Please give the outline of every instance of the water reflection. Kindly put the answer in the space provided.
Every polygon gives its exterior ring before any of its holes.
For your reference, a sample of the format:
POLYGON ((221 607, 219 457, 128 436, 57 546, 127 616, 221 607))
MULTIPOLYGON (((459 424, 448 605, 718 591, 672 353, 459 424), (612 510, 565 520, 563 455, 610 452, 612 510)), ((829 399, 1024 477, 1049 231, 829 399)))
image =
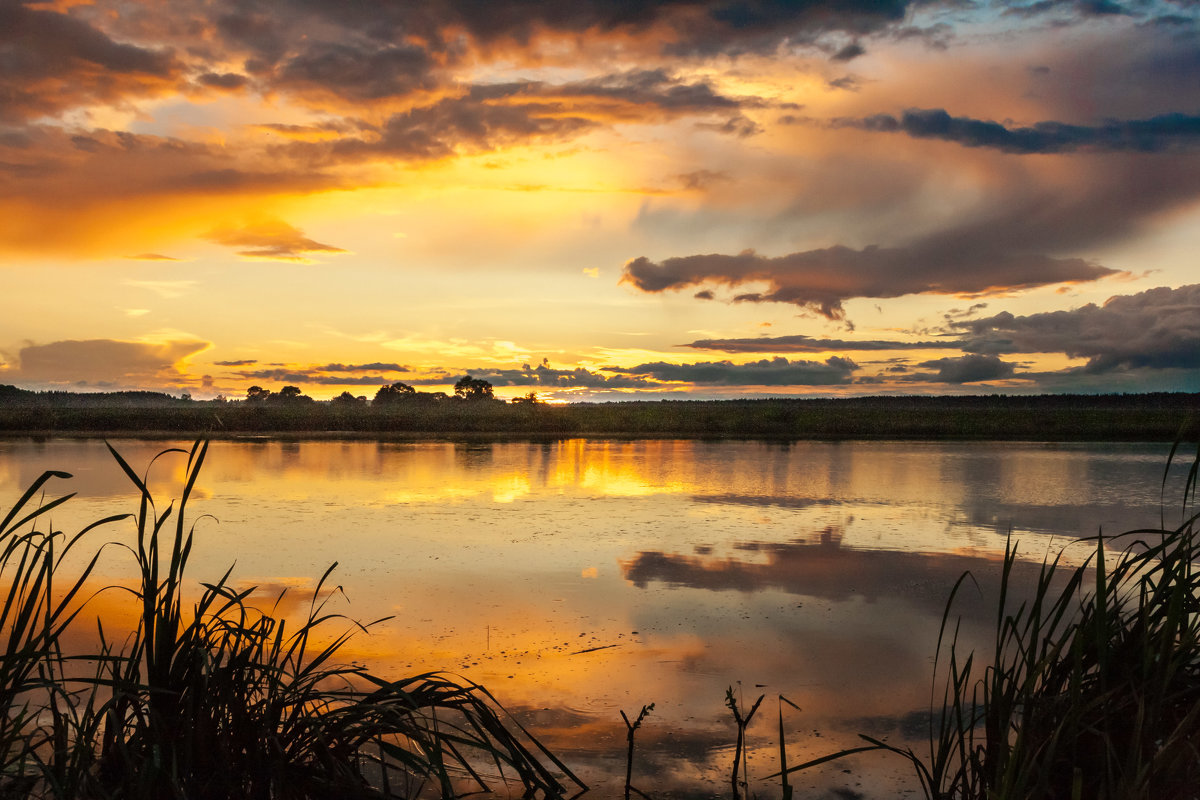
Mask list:
MULTIPOLYGON (((329 563, 348 600, 335 608, 358 619, 395 618, 352 640, 344 655, 395 676, 433 669, 456 671, 487 686, 609 798, 622 786, 624 726, 619 717, 653 701, 657 707, 639 734, 637 785, 647 792, 726 795, 734 727, 723 702, 727 686, 736 687, 747 706, 762 692, 769 697, 750 734, 752 780, 776 769, 779 694, 803 709, 783 708, 790 759, 797 761, 856 743, 860 730, 899 743, 919 737, 928 706, 931 659, 946 596, 962 571, 977 574, 981 588, 960 595, 964 640, 984 642, 998 559, 1011 529, 1029 558, 1019 569, 1035 570, 1053 541, 1156 523, 1165 447, 885 443, 794 443, 572 440, 539 443, 213 442, 192 512, 212 516, 197 522, 191 577, 212 580, 235 562, 233 581, 256 586, 267 605, 286 587, 285 603, 302 603, 329 563)), ((99 441, 0 441, 0 497, 14 499, 44 468, 68 469, 79 497, 54 516, 61 528, 134 507, 132 487, 99 441)), ((820 797, 836 790, 890 798, 905 787, 902 766, 882 759, 831 766, 798 782, 798 797, 820 797)), ((184 461, 172 455, 149 470, 154 491, 178 495, 184 461)), ((120 440, 113 443, 139 471, 164 443, 120 440)), ((130 578, 130 564, 118 548, 102 566, 112 581, 130 578)), ((95 534, 100 540, 129 541, 128 525, 95 534)))

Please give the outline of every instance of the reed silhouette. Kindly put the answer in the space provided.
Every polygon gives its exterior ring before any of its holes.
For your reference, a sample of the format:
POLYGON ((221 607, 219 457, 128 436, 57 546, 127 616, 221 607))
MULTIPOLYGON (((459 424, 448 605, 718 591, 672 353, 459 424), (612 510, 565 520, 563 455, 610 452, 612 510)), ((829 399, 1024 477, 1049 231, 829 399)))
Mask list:
POLYGON ((455 797, 515 781, 528 796, 560 797, 576 776, 505 712, 485 688, 432 672, 392 681, 338 662, 338 651, 352 635, 368 627, 329 611, 331 565, 321 579, 298 623, 251 606, 251 589, 234 588, 228 572, 195 592, 185 575, 196 532, 186 513, 208 446, 198 441, 189 451, 167 450, 158 456, 187 457, 184 488, 177 502, 158 507, 144 480, 116 451, 109 448, 137 494, 137 512, 103 519, 70 536, 50 526, 50 513, 70 500, 71 494, 45 500, 50 483, 71 475, 50 471, 38 478, 0 522, 0 564, 4 593, 0 607, 0 704, 0 797, 15 798, 221 799, 455 797), (134 587, 122 589, 136 612, 134 630, 115 637, 96 619, 99 644, 94 652, 65 652, 68 630, 88 615, 83 596, 104 543, 73 572, 68 554, 88 546, 98 533, 123 520, 133 520, 134 540, 119 543, 135 561, 139 579, 134 587), (330 635, 325 630, 340 622, 344 630, 330 635))

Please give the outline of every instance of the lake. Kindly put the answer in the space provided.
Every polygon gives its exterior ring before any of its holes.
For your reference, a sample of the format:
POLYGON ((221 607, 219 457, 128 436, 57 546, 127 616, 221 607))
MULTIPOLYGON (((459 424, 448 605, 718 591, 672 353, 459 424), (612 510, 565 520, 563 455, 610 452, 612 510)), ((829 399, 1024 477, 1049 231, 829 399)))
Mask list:
MULTIPOLYGON (((750 791, 776 797, 780 714, 790 764, 860 743, 859 732, 920 748, 930 704, 934 650, 947 596, 964 570, 980 578, 961 592, 962 641, 983 644, 991 613, 987 598, 1010 532, 1019 541, 1025 573, 1075 538, 1179 520, 1178 475, 1160 502, 1168 446, 993 443, 676 441, 433 442, 293 441, 262 440, 213 442, 189 512, 196 521, 196 546, 189 569, 192 580, 215 580, 232 564, 235 583, 259 586, 266 604, 286 588, 284 610, 298 605, 331 563, 345 594, 335 609, 361 622, 391 616, 352 640, 344 656, 391 677, 441 669, 483 685, 594 787, 591 797, 619 797, 624 785, 625 714, 656 704, 638 733, 633 785, 654 796, 727 796, 736 729, 725 700, 730 687, 743 712, 766 696, 747 733, 750 791)), ((75 477, 51 485, 79 495, 52 517, 66 531, 108 514, 137 509, 134 490, 100 440, 0 440, 0 502, 6 509, 44 469, 65 469, 75 477)), ((919 796, 909 769, 896 757, 869 753, 793 776, 798 799, 919 796)), ((177 497, 186 459, 175 454, 161 458, 149 472, 156 497, 177 497)), ((140 471, 169 443, 119 439, 113 445, 140 471)), ((108 548, 100 570, 113 582, 133 576, 132 559, 119 548, 108 548)), ((96 541, 130 541, 127 523, 93 535, 96 541)), ((1089 552, 1075 545, 1065 557, 1076 562, 1089 552)))

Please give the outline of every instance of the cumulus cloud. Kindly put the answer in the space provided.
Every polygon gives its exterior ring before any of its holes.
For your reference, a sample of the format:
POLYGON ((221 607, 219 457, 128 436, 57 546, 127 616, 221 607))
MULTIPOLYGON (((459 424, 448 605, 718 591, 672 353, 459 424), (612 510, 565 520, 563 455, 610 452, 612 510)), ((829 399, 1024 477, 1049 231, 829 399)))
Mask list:
POLYGON ((526 365, 519 369, 478 369, 469 371, 472 376, 486 380, 497 386, 534 386, 549 389, 625 389, 652 388, 656 385, 645 377, 624 375, 606 375, 581 367, 570 369, 556 369, 544 363, 534 367, 526 365))
POLYGON ((625 263, 621 281, 648 293, 708 284, 734 287, 749 283, 766 283, 765 292, 746 292, 733 297, 736 302, 780 302, 806 307, 830 319, 844 319, 843 302, 853 298, 886 298, 919 293, 970 294, 1094 280, 1118 271, 1075 258, 1056 258, 1043 254, 988 247, 981 241, 974 252, 947 246, 939 237, 932 237, 911 247, 853 249, 841 246, 799 252, 779 257, 766 257, 749 250, 734 256, 715 254, 668 258, 657 264, 642 256, 625 263))
POLYGON ((1170 149, 1193 148, 1200 144, 1200 115, 1172 113, 1139 120, 1110 121, 1092 127, 1044 120, 1028 127, 1012 128, 997 122, 966 117, 953 117, 944 109, 908 109, 899 118, 885 113, 857 120, 843 120, 838 123, 871 131, 901 132, 915 138, 937 139, 954 142, 969 147, 990 148, 1016 154, 1059 153, 1077 150, 1160 152, 1170 149))
POLYGON ((976 354, 1030 353, 1063 353, 1071 358, 1087 358, 1085 372, 1102 373, 1122 369, 1150 368, 1159 369, 1200 369, 1200 283, 1176 288, 1160 287, 1136 294, 1114 296, 1100 306, 1090 304, 1074 309, 1019 316, 1006 312, 982 319, 952 322, 949 328, 965 336, 963 349, 976 354))
MULTIPOLYGON (((411 371, 411 367, 392 362, 346 363, 336 362, 309 366, 287 365, 270 365, 260 368, 235 372, 238 377, 248 380, 278 381, 286 383, 328 386, 378 386, 394 383, 396 377, 384 377, 383 373, 406 373, 411 371)), ((219 365, 232 367, 251 366, 258 364, 255 359, 215 362, 219 365)), ((439 377, 436 382, 444 382, 444 378, 439 377)), ((416 382, 406 378, 407 382, 416 382)))
POLYGON ((66 340, 39 345, 33 344, 21 348, 17 354, 17 367, 7 373, 14 380, 53 385, 83 383, 119 386, 159 385, 185 378, 181 367, 188 358, 207 349, 211 343, 198 340, 179 340, 153 343, 104 339, 66 340))
POLYGON ((343 100, 362 102, 409 95, 415 92, 434 88, 438 84, 432 73, 436 61, 424 47, 407 44, 347 44, 343 42, 316 42, 308 46, 281 66, 273 83, 278 88, 301 92, 320 90, 343 100))
POLYGON ((697 340, 681 346, 697 349, 737 353, 825 352, 830 350, 849 351, 867 351, 919 349, 957 349, 959 345, 957 341, 926 341, 908 342, 889 340, 851 340, 816 338, 803 335, 748 338, 697 340))
POLYGON ((353 364, 331 363, 312 368, 319 372, 335 372, 339 373, 358 372, 409 372, 411 367, 390 362, 372 362, 361 364, 353 364))
POLYGON ((573 100, 609 101, 629 106, 653 107, 678 114, 689 113, 727 112, 749 107, 760 107, 766 104, 758 98, 736 98, 723 95, 706 80, 683 81, 666 70, 659 68, 627 71, 568 83, 558 86, 536 83, 523 86, 521 93, 563 98, 573 100))
MULTIPOLYGON (((770 257, 749 250, 738 254, 700 254, 654 260, 641 256, 625 263, 621 280, 643 291, 733 289, 733 301, 791 303, 834 319, 845 319, 844 301, 855 298, 888 298, 917 293, 973 296, 1052 285, 1092 281, 1122 273, 1113 266, 1074 256, 1132 240, 1171 214, 1193 206, 1200 198, 1200 160, 1183 153, 1121 152, 1072 156, 1070 167, 1043 172, 999 167, 1002 156, 994 156, 996 180, 973 202, 956 209, 942 226, 898 242, 860 248, 838 245, 770 257)), ((851 196, 904 219, 922 186, 905 181, 881 196, 876 180, 868 190, 851 196)), ((820 212, 816 205, 805 205, 796 215, 820 212)))
POLYGON ((901 380, 915 382, 936 382, 954 384, 975 383, 1014 377, 1015 365, 990 355, 969 354, 961 357, 951 357, 921 362, 918 366, 923 368, 936 370, 936 372, 914 373, 904 375, 901 380))
POLYGON ((119 102, 126 98, 154 94, 169 88, 180 76, 183 67, 170 51, 146 48, 116 41, 103 31, 75 17, 14 2, 0 3, 0 53, 3 57, 3 68, 0 72, 0 121, 22 121, 90 103, 119 102))
POLYGON ((313 253, 346 253, 343 249, 307 238, 301 231, 283 221, 275 220, 260 223, 237 229, 221 229, 210 232, 206 238, 221 245, 238 248, 237 254, 247 258, 296 262, 307 261, 307 255, 313 253))
MULTIPOLYGON (((292 16, 309 16, 339 27, 349 36, 356 32, 381 40, 397 40, 407 36, 419 37, 447 50, 454 34, 466 34, 466 38, 485 48, 505 41, 533 47, 542 38, 612 37, 643 42, 643 46, 674 54, 772 52, 785 41, 806 42, 828 32, 868 33, 903 21, 909 3, 905 0, 805 0, 801 2, 733 2, 726 0, 660 0, 632 3, 622 0, 580 0, 570 3, 531 3, 524 0, 496 0, 483 6, 458 0, 437 0, 416 4, 348 4, 331 1, 292 0, 288 9, 292 16)), ((278 57, 280 25, 264 26, 261 20, 242 13, 242 39, 255 44, 264 58, 278 57)))
POLYGON ((326 374, 317 369, 275 368, 243 371, 236 373, 240 378, 251 380, 267 380, 293 384, 306 384, 328 386, 382 386, 396 381, 376 375, 353 376, 344 374, 326 374))
POLYGON ((702 385, 787 386, 812 386, 846 384, 851 382, 859 366, 850 359, 834 356, 823 362, 793 361, 780 357, 741 364, 728 361, 673 364, 658 362, 647 363, 628 368, 606 367, 604 371, 628 375, 643 376, 666 382, 683 382, 702 385))
POLYGON ((369 138, 347 137, 332 144, 329 151, 337 159, 383 157, 416 160, 443 159, 459 152, 488 151, 510 144, 562 140, 599 126, 599 122, 570 114, 562 115, 559 109, 546 104, 530 103, 511 105, 496 105, 468 97, 443 99, 433 105, 414 108, 392 116, 369 138))
POLYGON ((391 116, 380 126, 351 131, 329 146, 305 144, 295 151, 313 153, 330 152, 336 158, 383 157, 418 160, 443 158, 458 152, 490 151, 510 144, 564 140, 615 122, 648 122, 692 115, 731 114, 731 133, 740 135, 755 125, 739 113, 740 109, 764 105, 755 97, 732 98, 719 93, 706 81, 682 81, 663 69, 627 71, 557 85, 536 80, 474 85, 461 95, 445 97, 430 105, 418 105, 391 116))
POLYGON ((1005 9, 1004 14, 1008 16, 1035 17, 1057 12, 1082 17, 1096 17, 1130 15, 1131 11, 1123 5, 1107 0, 1038 0, 1025 5, 1012 5, 1005 9))
POLYGON ((199 83, 210 88, 226 91, 237 91, 246 87, 250 79, 244 75, 236 73, 222 73, 208 72, 203 74, 197 79, 199 83))

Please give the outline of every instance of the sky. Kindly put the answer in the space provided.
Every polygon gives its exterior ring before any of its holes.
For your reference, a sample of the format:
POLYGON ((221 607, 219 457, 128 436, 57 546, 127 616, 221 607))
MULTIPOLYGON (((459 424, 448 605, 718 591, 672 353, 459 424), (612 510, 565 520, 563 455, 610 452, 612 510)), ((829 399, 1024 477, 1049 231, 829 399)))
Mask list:
POLYGON ((466 373, 492 382, 499 398, 536 393, 549 401, 896 394, 1200 391, 1200 3, 1195 0, 966 1, 844 0, 430 0, 407 2, 352 0, 0 0, 0 382, 38 390, 148 389, 208 398, 294 385, 318 400, 401 382, 423 391, 448 391, 466 373))

